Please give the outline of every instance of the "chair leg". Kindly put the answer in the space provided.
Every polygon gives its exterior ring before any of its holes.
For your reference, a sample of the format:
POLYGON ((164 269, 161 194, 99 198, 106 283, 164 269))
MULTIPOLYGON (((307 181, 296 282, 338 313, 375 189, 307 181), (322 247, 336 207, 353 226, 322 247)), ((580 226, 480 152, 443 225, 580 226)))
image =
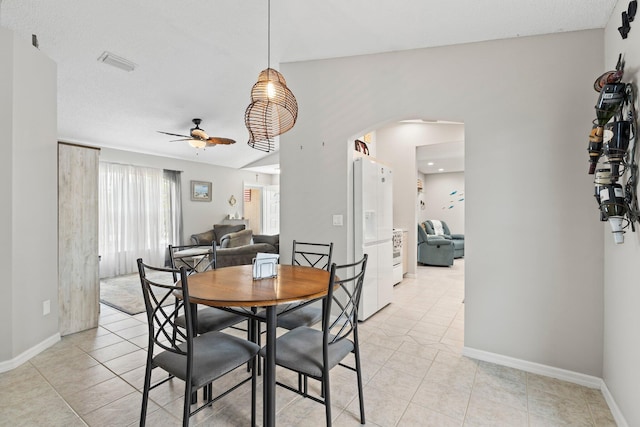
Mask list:
POLYGON ((150 358, 148 358, 146 366, 145 376, 142 401, 140 419, 140 427, 144 427, 146 423, 146 415, 148 403, 149 394, 151 379, 151 372, 152 370, 150 358))
MULTIPOLYGON (((248 318, 247 321, 247 339, 251 342, 257 343, 255 336, 255 329, 256 327, 255 320, 248 318)), ((255 367, 255 365, 250 361, 248 362, 247 363, 247 371, 249 371, 254 368, 251 366, 255 367)))
POLYGON ((359 347, 357 332, 354 332, 354 351, 356 372, 358 389, 361 424, 365 424, 365 415, 363 393, 362 378, 360 358, 359 347))
MULTIPOLYGON (((308 379, 307 375, 302 374, 298 372, 298 389, 303 395, 305 398, 308 394, 308 379)), ((323 396, 322 392, 320 396, 323 396)))
POLYGON ((256 409, 257 403, 256 405, 257 389, 257 374, 256 370, 259 363, 259 356, 255 355, 252 359, 251 365, 251 376, 252 374, 251 383, 252 390, 251 395, 251 425, 252 427, 256 426, 256 409))
POLYGON ((185 383, 185 390, 183 406, 183 421, 182 423, 183 427, 189 427, 190 409, 191 401, 193 397, 197 395, 192 389, 191 385, 191 381, 188 377, 185 383))
MULTIPOLYGON (((255 341, 252 342, 255 342, 260 348, 261 346, 261 322, 257 320, 254 320, 254 325, 255 341)), ((261 363, 257 363, 257 375, 260 376, 262 372, 262 365, 261 363)), ((257 312, 257 308, 253 307, 252 309, 255 314, 257 312)))
MULTIPOLYGON (((260 321, 253 319, 247 319, 248 340, 255 343, 259 346, 261 346, 260 329, 260 321)), ((261 375, 261 363, 257 363, 252 366, 257 367, 257 374, 261 375)), ((247 366, 247 370, 249 370, 252 362, 248 362, 247 366)), ((258 310, 256 308, 252 308, 252 312, 255 314, 258 310)))
POLYGON ((328 427, 332 426, 331 402, 330 397, 330 384, 329 373, 328 369, 323 369, 322 390, 323 388, 325 410, 326 416, 326 426, 328 427))
MULTIPOLYGON (((203 400, 209 402, 210 404, 213 398, 213 390, 212 383, 208 383, 210 384, 205 385, 203 389, 203 400)), ((194 403, 198 403, 196 402, 191 402, 194 403)))

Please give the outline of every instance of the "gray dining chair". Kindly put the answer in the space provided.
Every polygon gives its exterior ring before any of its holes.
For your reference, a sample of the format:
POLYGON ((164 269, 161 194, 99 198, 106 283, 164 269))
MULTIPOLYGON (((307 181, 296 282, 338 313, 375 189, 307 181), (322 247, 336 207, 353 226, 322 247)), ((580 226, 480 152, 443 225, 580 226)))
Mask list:
POLYGON ((216 260, 215 255, 215 248, 212 244, 204 245, 189 244, 191 245, 168 245, 170 264, 174 270, 184 266, 187 270, 187 274, 191 274, 209 269, 216 260))
POLYGON ((257 374, 255 369, 251 369, 251 375, 240 379, 237 383, 215 397, 209 392, 203 404, 192 411, 191 407, 192 399, 198 389, 206 387, 226 374, 247 363, 255 366, 259 346, 251 341, 217 331, 213 331, 198 335, 194 332, 192 315, 193 307, 189 300, 188 275, 185 266, 179 270, 154 267, 144 264, 142 259, 137 259, 138 269, 142 287, 146 310, 149 336, 140 421, 140 427, 146 424, 146 415, 150 390, 168 381, 177 378, 185 382, 183 406, 183 426, 189 426, 189 418, 247 382, 251 380, 251 425, 255 425, 256 393, 257 374), (163 273, 174 276, 179 275, 180 284, 166 285, 151 279, 147 273, 152 273, 154 278, 163 273), (151 385, 152 369, 160 368, 170 374, 151 385), (184 316, 186 327, 178 328, 174 321, 179 315, 184 316), (182 296, 172 303, 170 298, 177 295, 182 296))
MULTIPOLYGON (((306 266, 323 269, 329 271, 331 266, 333 248, 333 244, 299 242, 294 239, 293 243, 292 258, 291 265, 306 266)), ((277 326, 290 330, 294 329, 299 326, 312 326, 318 323, 322 318, 322 308, 315 304, 309 304, 278 316, 277 322, 277 326)))
MULTIPOLYGON (((299 326, 312 326, 318 323, 322 318, 322 307, 318 306, 318 302, 310 301, 306 301, 298 303, 280 305, 278 309, 277 326, 285 329, 292 330, 299 326)), ((292 253, 292 265, 313 267, 323 269, 329 271, 331 265, 333 249, 333 243, 315 243, 299 242, 294 239, 292 253)), ((255 312, 256 316, 264 321, 265 315, 264 310, 255 312)), ((259 345, 261 333, 259 330, 257 334, 259 345)))
MULTIPOLYGON (((325 405, 326 425, 330 427, 332 422, 331 407, 330 370, 339 365, 356 372, 361 424, 365 424, 365 418, 362 379, 362 373, 358 337, 358 309, 368 257, 366 253, 362 259, 354 263, 337 266, 335 263, 331 265, 327 296, 325 298, 324 310, 321 330, 305 326, 301 326, 287 332, 276 339, 275 360, 277 365, 302 375, 304 381, 298 381, 297 388, 277 381, 278 385, 305 397, 325 405), (321 396, 309 395, 307 381, 308 377, 321 382, 321 396), (343 361, 350 353, 354 354, 355 366, 345 365, 343 361)), ((259 352, 263 357, 267 353, 264 346, 259 352)))
MULTIPOLYGON (((216 263, 217 259, 215 241, 210 245, 185 245, 179 246, 169 245, 169 250, 171 266, 176 271, 183 266, 187 269, 187 275, 216 268, 216 263), (200 254, 204 252, 208 253, 207 260, 202 259, 189 263, 182 259, 185 257, 191 257, 190 253, 200 254)), ((197 333, 201 334, 212 331, 219 331, 229 327, 233 327, 238 324, 247 320, 245 317, 213 307, 207 307, 197 310, 196 317, 193 322, 197 329, 197 333)), ((179 316, 176 320, 176 325, 182 327, 186 327, 185 316, 179 316)))

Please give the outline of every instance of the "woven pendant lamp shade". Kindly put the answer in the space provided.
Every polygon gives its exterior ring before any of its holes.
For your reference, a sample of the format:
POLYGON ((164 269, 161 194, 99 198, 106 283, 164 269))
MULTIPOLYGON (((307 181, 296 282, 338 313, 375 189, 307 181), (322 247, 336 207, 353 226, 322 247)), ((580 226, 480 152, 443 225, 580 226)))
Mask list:
POLYGON ((248 145, 259 150, 269 152, 275 150, 274 138, 290 130, 296 123, 298 112, 297 102, 293 94, 286 85, 284 77, 276 69, 268 68, 260 73, 257 83, 253 87, 251 93, 251 102, 245 112, 245 123, 250 135, 248 145))

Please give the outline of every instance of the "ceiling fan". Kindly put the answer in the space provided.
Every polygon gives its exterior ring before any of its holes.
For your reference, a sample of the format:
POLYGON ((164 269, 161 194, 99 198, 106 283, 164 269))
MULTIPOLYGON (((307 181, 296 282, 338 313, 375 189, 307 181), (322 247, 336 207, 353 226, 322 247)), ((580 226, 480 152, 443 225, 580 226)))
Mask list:
POLYGON ((187 141, 192 146, 196 148, 203 148, 209 146, 234 144, 236 141, 232 139, 219 137, 211 137, 202 129, 199 126, 201 119, 195 118, 191 120, 195 125, 195 127, 190 129, 190 136, 160 131, 157 132, 168 135, 180 137, 183 139, 173 140, 170 142, 183 141, 187 141))

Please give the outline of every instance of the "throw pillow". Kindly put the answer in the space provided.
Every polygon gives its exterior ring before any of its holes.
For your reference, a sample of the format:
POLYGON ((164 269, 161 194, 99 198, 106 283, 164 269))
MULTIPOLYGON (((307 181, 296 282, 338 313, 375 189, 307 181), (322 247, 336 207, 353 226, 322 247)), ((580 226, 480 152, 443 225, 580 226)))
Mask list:
POLYGON ((227 248, 231 248, 248 245, 251 243, 252 237, 252 229, 246 229, 244 230, 228 234, 223 237, 223 241, 220 247, 227 248))
POLYGON ((227 224, 214 224, 213 228, 217 245, 220 246, 221 244, 222 237, 230 233, 236 232, 246 229, 244 224, 235 225, 227 224))
POLYGON ((279 235, 254 235, 253 238, 254 243, 266 243, 271 245, 277 248, 279 244, 279 235))

